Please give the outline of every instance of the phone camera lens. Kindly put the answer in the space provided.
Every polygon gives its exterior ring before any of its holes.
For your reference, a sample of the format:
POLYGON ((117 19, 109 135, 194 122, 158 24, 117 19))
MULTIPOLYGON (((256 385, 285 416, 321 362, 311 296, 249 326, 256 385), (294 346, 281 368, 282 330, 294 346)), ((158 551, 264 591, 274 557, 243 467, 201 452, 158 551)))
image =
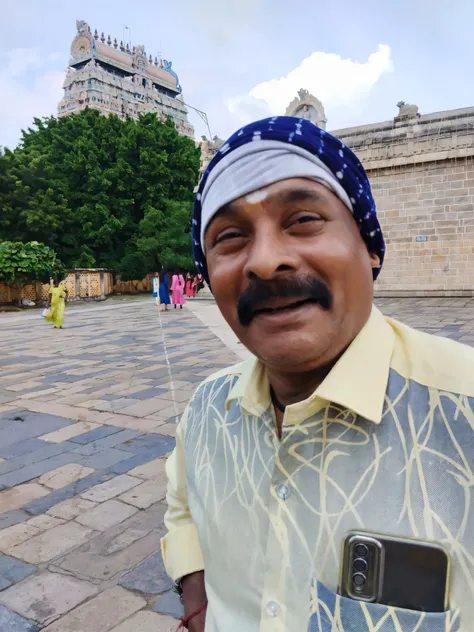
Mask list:
POLYGON ((363 572, 367 570, 368 565, 366 561, 367 560, 365 560, 361 558, 357 558, 359 559, 355 559, 353 563, 353 567, 354 571, 359 572, 363 572))
POLYGON ((355 556, 360 558, 364 558, 368 556, 368 548, 365 544, 359 543, 354 546, 354 552, 355 556))
POLYGON ((365 575, 361 573, 355 573, 352 578, 353 583, 355 588, 355 590, 360 591, 362 590, 367 581, 365 575))

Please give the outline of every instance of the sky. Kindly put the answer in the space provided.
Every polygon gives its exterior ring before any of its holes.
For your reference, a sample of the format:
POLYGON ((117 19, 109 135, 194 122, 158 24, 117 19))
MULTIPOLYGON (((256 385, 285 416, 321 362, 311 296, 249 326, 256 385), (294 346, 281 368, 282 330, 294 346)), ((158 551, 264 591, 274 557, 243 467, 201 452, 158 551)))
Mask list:
MULTIPOLYGON (((282 114, 302 87, 321 100, 325 108, 328 130, 392 119, 398 113, 397 102, 415 103, 425 113, 474 105, 473 54, 474 1, 470 0, 331 0, 114 0, 0 0, 0 146, 15 147, 23 130, 32 125, 34 117, 54 115, 60 99, 72 41, 76 33, 76 19, 85 20, 94 29, 122 40, 124 25, 130 27, 132 44, 144 44, 147 52, 171 60, 182 85, 185 102, 207 114, 212 134, 224 139, 244 123, 266 116, 282 114)), ((195 127, 196 138, 209 132, 195 111, 190 110, 189 118, 195 127)))

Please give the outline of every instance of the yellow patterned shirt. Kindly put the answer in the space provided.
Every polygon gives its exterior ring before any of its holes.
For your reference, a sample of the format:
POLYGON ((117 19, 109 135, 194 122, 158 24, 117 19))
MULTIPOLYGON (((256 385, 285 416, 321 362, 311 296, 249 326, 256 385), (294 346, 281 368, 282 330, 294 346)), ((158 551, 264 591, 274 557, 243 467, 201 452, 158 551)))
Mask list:
POLYGON ((277 435, 266 373, 255 358, 211 376, 197 389, 178 427, 176 448, 167 463, 168 489, 167 535, 162 540, 163 557, 170 576, 175 579, 204 568, 209 602, 205 632, 466 632, 474 630, 474 349, 420 332, 385 317, 374 307, 369 321, 311 398, 286 408, 281 441, 277 435), (447 613, 421 613, 354 601, 337 596, 341 541, 348 530, 356 529, 438 541, 449 549, 452 563, 451 610, 447 613))

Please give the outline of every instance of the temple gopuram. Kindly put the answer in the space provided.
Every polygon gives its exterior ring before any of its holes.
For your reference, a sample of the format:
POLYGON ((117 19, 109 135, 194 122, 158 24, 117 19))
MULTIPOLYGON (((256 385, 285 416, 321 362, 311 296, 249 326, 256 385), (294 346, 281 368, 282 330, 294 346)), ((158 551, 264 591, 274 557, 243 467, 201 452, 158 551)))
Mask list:
POLYGON ((113 113, 123 119, 128 116, 137 119, 139 115, 154 112, 161 118, 171 117, 179 133, 194 139, 194 130, 187 117, 187 109, 184 104, 178 77, 172 67, 172 62, 147 55, 144 46, 131 46, 127 43, 98 34, 96 29, 94 35, 86 22, 77 20, 76 24, 77 32, 71 46, 69 66, 63 86, 64 96, 58 105, 58 116, 64 116, 79 112, 87 107, 99 110, 105 114, 113 113))

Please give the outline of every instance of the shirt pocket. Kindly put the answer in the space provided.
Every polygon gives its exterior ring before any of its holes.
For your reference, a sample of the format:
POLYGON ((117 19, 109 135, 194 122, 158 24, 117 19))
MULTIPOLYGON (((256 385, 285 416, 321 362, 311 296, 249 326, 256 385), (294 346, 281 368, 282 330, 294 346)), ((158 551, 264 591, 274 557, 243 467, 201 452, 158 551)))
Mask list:
POLYGON ((349 599, 336 594, 318 581, 313 587, 311 593, 311 613, 308 632, 462 632, 459 610, 452 609, 446 612, 436 613, 421 612, 349 599))

